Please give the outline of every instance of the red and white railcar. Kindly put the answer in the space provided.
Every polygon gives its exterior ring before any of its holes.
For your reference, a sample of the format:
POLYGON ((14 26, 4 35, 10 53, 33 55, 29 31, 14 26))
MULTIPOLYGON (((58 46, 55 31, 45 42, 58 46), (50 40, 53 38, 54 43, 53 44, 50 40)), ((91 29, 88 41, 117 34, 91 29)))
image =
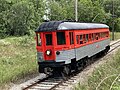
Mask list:
POLYGON ((48 72, 57 67, 59 67, 63 68, 67 66, 68 69, 68 65, 72 70, 73 66, 74 68, 79 65, 79 66, 82 65, 85 60, 85 58, 88 58, 93 56, 99 53, 108 51, 110 47, 109 45, 110 43, 110 39, 109 28, 108 26, 104 24, 90 23, 81 23, 75 22, 57 21, 49 21, 51 22, 46 22, 40 25, 40 26, 36 31, 36 45, 38 62, 39 68, 39 72, 48 72))

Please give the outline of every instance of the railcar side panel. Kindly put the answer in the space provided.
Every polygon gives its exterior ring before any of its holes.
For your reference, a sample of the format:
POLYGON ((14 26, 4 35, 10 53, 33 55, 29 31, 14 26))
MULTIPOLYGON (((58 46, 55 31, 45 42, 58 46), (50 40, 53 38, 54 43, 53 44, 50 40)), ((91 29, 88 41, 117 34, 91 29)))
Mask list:
POLYGON ((105 48, 109 45, 110 41, 110 39, 107 39, 97 42, 84 46, 80 47, 75 49, 65 50, 60 51, 60 55, 56 55, 56 60, 54 61, 58 62, 65 61, 65 64, 67 64, 71 63, 71 59, 77 58, 76 59, 77 61, 87 56, 90 57, 100 52, 101 51, 105 50, 105 48), (74 52, 75 50, 75 54, 74 52))
POLYGON ((71 59, 76 58, 75 55, 75 49, 71 49, 69 50, 65 50, 59 51, 60 53, 60 55, 56 55, 56 60, 54 61, 58 62, 65 61, 65 64, 67 64, 71 63, 71 59))
POLYGON ((109 45, 110 41, 110 39, 106 39, 106 40, 101 41, 91 44, 78 48, 76 48, 76 60, 82 59, 83 58, 87 56, 90 57, 100 52, 101 51, 105 50, 105 48, 109 45))

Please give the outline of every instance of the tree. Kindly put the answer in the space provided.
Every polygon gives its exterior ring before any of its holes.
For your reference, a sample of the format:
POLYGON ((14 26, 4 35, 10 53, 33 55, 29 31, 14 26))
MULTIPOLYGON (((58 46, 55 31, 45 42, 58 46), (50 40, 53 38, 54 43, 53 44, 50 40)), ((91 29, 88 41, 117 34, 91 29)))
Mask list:
POLYGON ((0 37, 4 38, 6 35, 7 28, 6 30, 7 23, 7 19, 6 16, 7 16, 9 12, 9 8, 11 7, 12 3, 5 0, 0 0, 0 37))
POLYGON ((120 3, 120 0, 114 0, 114 10, 115 16, 112 16, 113 10, 113 0, 105 0, 104 7, 105 12, 110 14, 110 17, 108 21, 107 20, 107 24, 111 27, 109 28, 112 29, 112 25, 113 19, 114 17, 114 21, 115 25, 114 23, 115 27, 115 31, 120 31, 120 28, 118 24, 119 24, 120 10, 120 5, 119 7, 120 3))
POLYGON ((19 36, 28 34, 28 35, 30 34, 30 30, 35 30, 43 20, 44 11, 44 7, 43 0, 36 0, 38 1, 34 0, 0 0, 1 1, 0 6, 0 33, 1 37, 3 34, 4 36, 7 35, 12 35, 19 36))
POLYGON ((91 0, 79 0, 78 3, 78 21, 83 22, 91 22, 92 21, 93 13, 93 6, 91 0))
POLYGON ((50 15, 49 16, 50 20, 63 20, 74 19, 74 7, 73 0, 50 0, 49 2, 49 6, 50 12, 49 10, 50 14, 49 12, 50 15))
POLYGON ((31 12, 28 5, 27 6, 27 2, 23 1, 13 4, 11 8, 10 7, 10 11, 8 15, 7 16, 7 22, 8 20, 7 25, 7 34, 12 35, 22 35, 29 34, 29 28, 28 28, 30 16, 31 14, 31 12))
POLYGON ((115 30, 116 32, 120 32, 120 18, 116 18, 115 21, 115 30))
POLYGON ((31 6, 32 12, 31 11, 32 17, 30 24, 30 29, 34 30, 38 28, 36 27, 38 27, 40 23, 44 21, 43 18, 43 17, 45 14, 45 4, 44 0, 28 0, 30 4, 28 5, 31 6))

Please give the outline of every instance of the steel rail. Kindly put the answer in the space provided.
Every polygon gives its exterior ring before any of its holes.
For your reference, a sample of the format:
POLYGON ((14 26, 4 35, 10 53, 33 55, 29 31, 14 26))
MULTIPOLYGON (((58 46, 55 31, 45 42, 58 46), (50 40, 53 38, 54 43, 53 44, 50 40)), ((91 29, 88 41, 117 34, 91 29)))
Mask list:
POLYGON ((109 45, 112 46, 115 44, 116 44, 120 42, 120 39, 116 41, 109 45))

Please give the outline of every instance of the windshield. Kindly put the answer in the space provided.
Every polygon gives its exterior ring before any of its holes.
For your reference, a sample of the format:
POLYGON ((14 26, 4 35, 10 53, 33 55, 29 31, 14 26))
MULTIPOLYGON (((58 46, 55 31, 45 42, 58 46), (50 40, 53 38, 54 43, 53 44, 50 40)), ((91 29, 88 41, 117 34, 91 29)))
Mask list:
POLYGON ((46 36, 46 45, 52 45, 52 34, 46 34, 45 38, 46 36))
POLYGON ((39 33, 37 35, 36 33, 37 39, 37 46, 41 46, 41 37, 39 33))

